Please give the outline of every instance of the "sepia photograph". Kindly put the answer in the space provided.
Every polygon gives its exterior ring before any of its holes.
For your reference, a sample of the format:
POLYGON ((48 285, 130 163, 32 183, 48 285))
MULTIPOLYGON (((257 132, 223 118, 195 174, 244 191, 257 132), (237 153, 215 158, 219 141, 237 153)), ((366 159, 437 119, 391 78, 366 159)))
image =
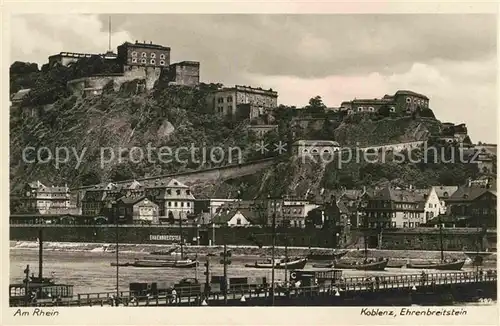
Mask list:
POLYGON ((9 289, 10 315, 57 317, 59 308, 138 307, 357 307, 357 316, 466 316, 468 307, 497 306, 497 16, 492 14, 276 14, 76 13, 22 13, 10 15, 9 102, 9 289))

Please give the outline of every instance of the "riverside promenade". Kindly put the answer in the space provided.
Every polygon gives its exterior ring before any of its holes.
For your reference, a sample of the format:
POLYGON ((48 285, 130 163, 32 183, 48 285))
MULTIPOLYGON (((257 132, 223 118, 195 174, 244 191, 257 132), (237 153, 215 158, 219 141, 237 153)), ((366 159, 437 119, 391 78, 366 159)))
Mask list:
MULTIPOLYGON (((275 288, 273 299, 271 286, 258 288, 247 285, 232 287, 228 292, 214 291, 207 293, 194 293, 190 291, 178 291, 182 294, 175 295, 169 294, 141 296, 129 291, 120 291, 118 306, 148 306, 152 307, 165 306, 268 306, 273 304, 279 306, 355 306, 362 305, 371 306, 425 304, 448 304, 456 302, 478 302, 482 300, 497 300, 497 274, 496 269, 482 273, 468 272, 442 273, 361 277, 354 277, 342 279, 334 283, 325 283, 315 286, 284 287, 280 286, 275 288)), ((116 305, 116 292, 103 292, 99 293, 81 293, 59 303, 49 300, 41 300, 28 306, 94 306, 98 307, 116 305)))

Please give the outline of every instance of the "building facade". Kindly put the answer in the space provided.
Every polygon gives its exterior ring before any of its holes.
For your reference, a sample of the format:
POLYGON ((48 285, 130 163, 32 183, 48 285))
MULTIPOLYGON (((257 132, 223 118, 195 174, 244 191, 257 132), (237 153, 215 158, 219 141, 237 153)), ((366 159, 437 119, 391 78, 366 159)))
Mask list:
POLYGON ((386 95, 382 98, 368 99, 356 99, 349 101, 343 101, 340 106, 340 111, 345 111, 349 114, 360 112, 378 112, 382 106, 387 106, 389 113, 408 114, 414 112, 419 108, 429 108, 429 98, 422 94, 407 90, 399 90, 393 95, 386 95))
POLYGON ((144 195, 159 206, 159 221, 162 223, 183 220, 187 220, 190 215, 194 214, 194 201, 195 199, 189 187, 173 178, 165 182, 158 181, 148 182, 144 182, 143 187, 145 188, 144 195))
POLYGON ((233 227, 241 227, 248 226, 252 224, 252 219, 250 210, 235 209, 231 210, 224 210, 219 212, 214 216, 213 221, 215 225, 221 225, 233 227))
POLYGON ((311 155, 315 156, 322 155, 332 155, 337 152, 341 150, 340 144, 336 141, 322 140, 299 140, 292 144, 292 154, 299 156, 307 156, 311 155))
POLYGON ((198 86, 200 79, 200 63, 193 61, 185 61, 177 63, 169 65, 167 73, 169 82, 173 84, 179 85, 190 86, 198 86))
POLYGON ((439 215, 446 214, 447 210, 446 204, 446 200, 451 196, 458 190, 458 186, 434 186, 433 189, 439 199, 439 204, 440 208, 439 211, 439 215))
POLYGON ((267 133, 273 131, 277 131, 278 129, 278 125, 270 125, 267 124, 263 125, 248 125, 248 130, 254 133, 259 139, 264 137, 267 133))
POLYGON ((152 42, 148 43, 140 43, 137 41, 134 43, 126 42, 117 47, 117 58, 118 62, 125 67, 130 66, 154 67, 161 68, 168 67, 170 64, 170 48, 161 45, 153 44, 152 42))
POLYGON ((278 92, 271 90, 273 89, 265 90, 261 88, 256 88, 248 86, 244 86, 236 85, 235 87, 227 88, 222 88, 211 93, 207 100, 208 104, 213 110, 217 114, 234 118, 235 119, 253 119, 258 117, 267 115, 268 112, 272 112, 277 106, 278 92))
POLYGON ((222 198, 218 199, 214 198, 212 199, 196 199, 194 202, 194 214, 208 213, 211 217, 215 216, 218 212, 219 208, 226 205, 238 202, 239 200, 235 198, 222 198))
POLYGON ((318 207, 320 206, 305 199, 295 198, 280 198, 274 199, 266 200, 265 205, 267 208, 267 225, 272 225, 273 221, 273 215, 276 215, 275 222, 278 227, 279 226, 295 227, 302 228, 306 226, 306 220, 308 213, 318 207))
POLYGON ((66 186, 47 186, 38 181, 35 182, 27 183, 19 194, 16 195, 11 206, 15 212, 20 213, 58 214, 67 214, 69 209, 71 208, 70 199, 70 189, 66 186))
POLYGON ((448 207, 447 211, 447 215, 453 217, 459 226, 475 227, 480 226, 496 227, 496 188, 475 186, 467 185, 459 187, 457 191, 445 201, 448 207))
POLYGON ((425 222, 425 211, 421 195, 417 194, 410 190, 396 189, 387 187, 377 192, 369 201, 365 209, 366 215, 366 227, 375 228, 413 228, 418 227, 425 222))
POLYGON ((117 200, 114 206, 114 210, 115 218, 122 223, 129 224, 159 224, 158 205, 151 201, 145 197, 123 197, 117 200))

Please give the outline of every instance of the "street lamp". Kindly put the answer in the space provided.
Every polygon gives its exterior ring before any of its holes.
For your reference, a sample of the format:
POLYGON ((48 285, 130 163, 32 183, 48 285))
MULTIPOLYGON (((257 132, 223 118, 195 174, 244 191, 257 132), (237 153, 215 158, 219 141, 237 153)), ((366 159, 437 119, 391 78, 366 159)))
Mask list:
POLYGON ((115 214, 115 221, 116 241, 116 251, 115 249, 116 255, 116 294, 118 300, 119 294, 119 215, 117 214, 115 214))
POLYGON ((268 199, 272 200, 271 202, 273 207, 272 222, 272 266, 272 272, 271 279, 272 285, 271 289, 272 297, 272 304, 274 307, 275 299, 275 249, 276 227, 276 199, 271 199, 268 195, 268 199))

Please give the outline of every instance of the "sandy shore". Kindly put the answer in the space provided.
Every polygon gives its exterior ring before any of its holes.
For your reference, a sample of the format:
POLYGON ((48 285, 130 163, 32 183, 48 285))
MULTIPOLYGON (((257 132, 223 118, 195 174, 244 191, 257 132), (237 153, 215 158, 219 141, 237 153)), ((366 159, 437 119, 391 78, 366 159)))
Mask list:
MULTIPOLYGON (((439 260, 441 256, 440 251, 388 250, 369 249, 368 255, 373 258, 384 257, 397 261, 405 262, 409 259, 414 260, 439 260)), ((115 244, 89 243, 50 242, 44 243, 44 250, 86 252, 114 252, 115 244)), ((166 251, 176 246, 170 245, 132 244, 120 244, 120 251, 123 253, 149 253, 153 251, 166 251)), ((271 247, 258 248, 257 246, 228 246, 233 255, 250 256, 271 256, 271 247)), ((190 246, 183 247, 186 254, 196 254, 202 256, 209 254, 214 254, 218 256, 223 249, 223 246, 190 246)), ((303 256, 311 253, 318 254, 330 254, 334 251, 330 248, 288 247, 288 256, 303 256)), ((10 241, 10 249, 29 249, 34 250, 38 249, 38 242, 20 241, 10 241)), ((364 257, 364 250, 360 249, 349 250, 343 259, 355 259, 364 257)), ((463 252, 453 251, 447 251, 444 256, 448 259, 466 259, 467 257, 463 252)), ((285 252, 284 247, 275 247, 275 254, 278 256, 283 256, 285 252)), ((496 262, 497 256, 495 252, 493 254, 485 258, 485 261, 496 262)))

